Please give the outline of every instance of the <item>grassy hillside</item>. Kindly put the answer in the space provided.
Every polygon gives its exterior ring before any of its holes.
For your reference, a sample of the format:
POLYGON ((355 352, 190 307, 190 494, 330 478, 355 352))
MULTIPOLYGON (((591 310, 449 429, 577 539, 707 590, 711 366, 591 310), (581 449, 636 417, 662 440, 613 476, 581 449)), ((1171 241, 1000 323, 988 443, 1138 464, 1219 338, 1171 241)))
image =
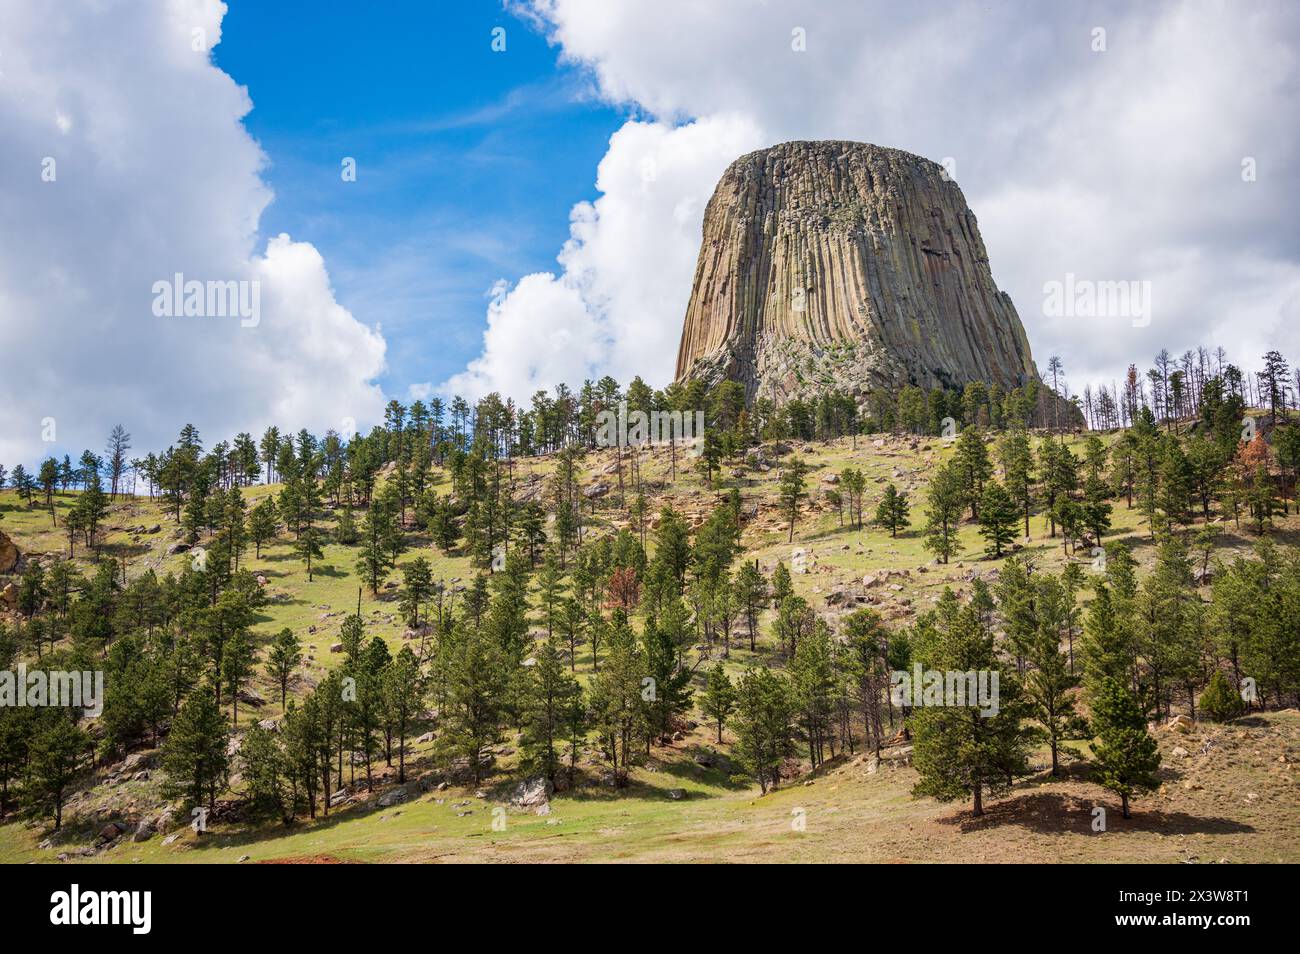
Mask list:
MULTIPOLYGON (((1087 764, 1068 754, 1065 778, 1031 777, 976 821, 960 806, 913 798, 909 746, 890 746, 880 764, 859 755, 840 756, 811 776, 804 774, 764 798, 729 759, 730 733, 719 747, 711 728, 696 724, 633 770, 628 789, 602 787, 595 753, 583 752, 584 785, 552 797, 548 816, 512 806, 518 739, 510 733, 495 749, 495 769, 478 790, 438 771, 427 735, 409 746, 410 783, 396 790, 396 773, 379 762, 381 784, 372 795, 351 787, 347 803, 316 822, 249 826, 238 817, 239 777, 206 835, 198 837, 179 819, 169 834, 134 843, 128 834, 97 848, 105 824, 155 815, 164 808, 155 753, 145 749, 82 780, 69 801, 64 830, 51 837, 45 817, 19 814, 0 824, 0 861, 263 861, 291 859, 358 861, 512 860, 1201 861, 1300 861, 1299 801, 1300 715, 1289 711, 1242 719, 1229 726, 1198 725, 1188 734, 1161 729, 1163 787, 1158 795, 1137 801, 1133 820, 1120 819, 1117 799, 1090 781, 1087 764), (1092 808, 1109 807, 1108 832, 1092 832, 1092 808)), ((675 471, 666 447, 643 455, 654 508, 670 504, 698 527, 733 486, 741 492, 745 554, 769 573, 778 561, 806 568, 794 575, 795 590, 829 618, 865 605, 900 626, 950 586, 961 594, 975 574, 991 577, 997 570, 973 524, 962 526, 963 552, 944 567, 922 548, 924 494, 929 474, 952 453, 950 440, 885 436, 790 446, 810 464, 809 495, 791 541, 777 501, 778 466, 723 470, 712 488, 679 451, 675 471), (854 529, 827 500, 828 477, 851 465, 867 474, 864 517, 869 521, 887 481, 912 494, 912 526, 894 538, 876 526, 854 529)), ((286 535, 241 562, 267 581, 254 633, 260 649, 286 625, 302 637, 305 659, 293 686, 298 693, 314 685, 342 657, 330 652, 345 614, 361 609, 368 638, 381 635, 395 652, 408 636, 397 611, 398 568, 377 596, 362 587, 355 569, 356 549, 328 543, 310 582, 286 535)), ((113 504, 98 557, 125 563, 127 576, 181 569, 193 555, 168 552, 181 535, 159 502, 138 497, 113 504)), ((56 527, 48 510, 23 505, 12 491, 0 492, 0 525, 27 559, 68 552, 61 518, 77 495, 55 495, 56 527)), ((595 501, 587 533, 602 534, 626 525, 612 452, 595 452, 583 458, 584 486, 609 486, 595 501)), ((414 530, 402 563, 423 555, 453 595, 476 573, 465 556, 446 556, 414 530)), ((1089 568, 1088 554, 1067 555, 1037 514, 1017 549, 1051 571, 1073 558, 1089 568)), ((758 653, 750 653, 741 622, 727 666, 734 671, 775 658, 770 609, 761 620, 758 653)), ((277 689, 259 668, 252 687, 264 704, 239 706, 239 728, 282 715, 277 689)), ((1116 501, 1113 534, 1129 543, 1143 564, 1154 554, 1137 512, 1116 501)), ((536 492, 555 461, 541 457, 514 463, 517 496, 536 492)), ((1219 556, 1248 551, 1256 538, 1228 527, 1219 542, 1219 556)), ((1296 543, 1298 518, 1281 519, 1275 539, 1296 543)), ((277 487, 254 486, 244 492, 249 508, 277 487)), ((92 558, 78 547, 77 559, 88 567, 92 558)), ((591 657, 578 655, 583 679, 591 657)), ((436 728, 428 719, 412 735, 436 728)))

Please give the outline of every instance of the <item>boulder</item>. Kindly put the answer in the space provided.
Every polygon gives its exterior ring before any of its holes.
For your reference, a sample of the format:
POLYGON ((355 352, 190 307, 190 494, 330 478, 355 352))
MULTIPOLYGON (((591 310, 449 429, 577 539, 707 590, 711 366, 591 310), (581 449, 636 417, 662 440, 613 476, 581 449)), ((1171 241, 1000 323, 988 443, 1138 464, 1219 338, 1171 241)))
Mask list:
POLYGON ((7 573, 12 571, 18 563, 19 552, 12 540, 4 531, 0 530, 0 573, 7 573))
POLYGON ((1165 726, 1167 730, 1185 734, 1191 731, 1193 727, 1192 721, 1185 715, 1180 714, 1170 719, 1165 726))
POLYGON ((515 788, 511 800, 514 805, 523 808, 535 808, 548 803, 554 788, 551 782, 541 775, 521 781, 515 788))
POLYGON ((137 826, 132 836, 132 841, 137 843, 146 841, 153 837, 156 832, 155 821, 143 817, 137 826))

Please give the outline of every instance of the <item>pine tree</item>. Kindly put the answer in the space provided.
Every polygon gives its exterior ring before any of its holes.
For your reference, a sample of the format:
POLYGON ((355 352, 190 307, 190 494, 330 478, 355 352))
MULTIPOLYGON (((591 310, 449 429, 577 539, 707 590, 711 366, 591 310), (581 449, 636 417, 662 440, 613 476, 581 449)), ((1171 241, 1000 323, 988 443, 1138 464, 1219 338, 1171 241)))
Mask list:
POLYGON ((359 540, 360 534, 356 524, 354 509, 350 501, 343 505, 336 524, 333 535, 336 542, 345 546, 352 546, 359 540))
POLYGON ((1074 594, 1055 576, 1035 574, 1034 626, 1027 639, 1016 646, 1027 664, 1023 679, 1024 693, 1030 715, 1041 725, 1051 753, 1051 774, 1059 777, 1059 751, 1062 740, 1083 736, 1082 723, 1076 714, 1074 690, 1078 682, 1066 653, 1061 650, 1062 633, 1069 630, 1073 616, 1074 594))
POLYGON ((560 756, 557 747, 566 737, 566 717, 580 693, 580 686, 570 673, 565 672, 560 654, 553 641, 549 638, 536 653, 534 664, 530 667, 525 691, 523 751, 526 762, 536 767, 552 785, 556 784, 560 763, 560 756))
POLYGON ((1080 518, 1083 526, 1093 534, 1095 544, 1101 547, 1103 535, 1110 530, 1112 507, 1106 498, 1109 494, 1109 489, 1101 477, 1095 474, 1090 474, 1085 481, 1084 494, 1084 501, 1080 510, 1080 518))
POLYGON ((399 763, 398 768, 398 784, 405 783, 405 742, 410 726, 420 709, 424 695, 425 685, 424 678, 414 653, 409 645, 403 646, 391 663, 383 668, 380 678, 380 694, 386 735, 390 738, 396 737, 399 763))
POLYGON ((287 684, 293 673, 302 660, 301 644, 290 628, 285 626, 274 639, 269 650, 267 664, 268 673, 280 688, 282 709, 287 705, 287 684))
POLYGON ((707 679, 705 692, 701 701, 701 708, 705 716, 715 721, 717 728, 717 742, 722 743, 724 726, 736 705, 736 691, 722 664, 717 664, 710 669, 707 679))
MULTIPOLYGON (((994 651, 993 637, 974 606, 957 607, 950 591, 945 593, 948 609, 940 608, 941 619, 934 625, 923 629, 913 650, 924 668, 942 673, 985 673, 991 682, 993 672, 998 674, 996 711, 990 714, 966 699, 967 705, 915 705, 909 721, 914 737, 914 764, 921 778, 912 791, 918 795, 928 795, 944 802, 971 796, 974 816, 982 815, 984 794, 996 796, 1008 790, 1014 778, 1027 772, 1029 734, 1021 725, 1026 711, 1014 673, 1003 669, 994 651)), ((914 703, 920 691, 920 687, 914 687, 914 703)))
POLYGON ((789 525, 788 542, 792 542, 800 502, 806 494, 805 481, 808 466, 797 456, 791 460, 782 473, 779 489, 779 498, 782 511, 787 514, 789 525))
POLYGON ((995 480, 990 480, 985 486, 979 509, 979 531, 986 541, 985 553, 994 558, 1002 556, 1004 548, 1008 547, 1015 539, 1019 516, 1015 503, 1002 485, 995 480))
POLYGON ((485 632, 466 626, 457 630, 447 647, 448 653, 446 676, 447 705, 442 717, 444 729, 440 742, 447 756, 465 761, 476 786, 481 781, 483 768, 482 751, 498 739, 506 705, 508 680, 503 652, 485 632))
POLYGON ((253 672, 256 656, 255 648, 246 630, 238 629, 225 642, 221 656, 221 676, 228 690, 232 708, 232 725, 238 728, 237 710, 239 693, 253 672))
POLYGON ((543 558, 542 567, 538 577, 538 595, 543 618, 546 622, 548 638, 553 636, 559 618, 561 603, 564 595, 563 576, 558 556, 554 549, 548 548, 543 558))
POLYGON ((1209 718, 1217 722, 1228 722, 1244 713, 1245 706, 1240 694, 1233 690, 1222 670, 1216 668, 1200 698, 1200 708, 1209 718))
POLYGON ((993 474, 983 433, 978 426, 968 426, 961 431, 956 444, 953 458, 950 463, 959 483, 964 504, 970 508, 972 519, 979 520, 979 506, 985 483, 993 474))
POLYGON ((645 663, 625 619, 620 619, 611 628, 605 664, 592 679, 590 689, 590 705, 593 719, 611 766, 615 786, 620 787, 626 783, 633 741, 646 726, 642 692, 645 663))
POLYGON ((737 601, 745 616, 750 643, 751 652, 756 651, 756 641, 758 617, 769 598, 767 582, 755 562, 745 561, 737 574, 736 581, 737 601))
POLYGON ((399 608, 408 627, 414 629, 420 627, 421 617, 421 610, 432 594, 433 583, 430 565, 424 557, 417 557, 402 567, 403 581, 401 598, 399 608))
POLYGON ((791 689, 786 678, 766 668, 746 670, 737 687, 735 711, 732 720, 732 728, 736 738, 735 754, 742 765, 758 783, 763 794, 777 786, 781 778, 781 764, 793 749, 792 725, 794 714, 791 689))
POLYGON ((832 757, 834 742, 832 723, 835 676, 829 631, 823 622, 817 621, 806 636, 799 642, 790 666, 790 680, 794 702, 799 714, 811 764, 814 770, 825 760, 828 744, 832 757))
POLYGON ((226 785, 229 769, 227 747, 229 732, 228 724, 217 703, 215 695, 209 688, 200 688, 186 699, 173 722, 163 750, 162 764, 169 778, 169 790, 175 795, 183 795, 192 806, 206 803, 209 809, 215 808, 216 794, 226 785))
POLYGON ((960 551, 960 544, 957 537, 958 523, 967 501, 960 474, 951 462, 940 467, 935 473, 928 489, 928 507, 924 546, 938 557, 945 565, 951 556, 960 551))
POLYGON ((257 724, 252 724, 242 739, 239 752, 242 763, 247 802, 255 813, 277 815, 286 826, 292 822, 294 812, 293 781, 289 759, 276 733, 257 724))
POLYGON ((899 492, 893 483, 889 483, 886 487, 876 512, 876 522, 882 526, 889 529, 892 537, 897 537, 898 530, 907 527, 909 516, 909 504, 907 494, 903 492, 899 492))
POLYGON ((57 831, 61 828, 63 807, 67 790, 80 770, 86 753, 90 747, 90 740, 86 733, 62 712, 53 712, 32 736, 28 750, 29 795, 32 801, 38 804, 48 805, 57 831))
POLYGON ((275 537, 278 528, 279 516, 276 505, 272 497, 268 495, 261 500, 253 509, 250 514, 248 526, 248 533, 255 545, 256 556, 260 559, 261 553, 261 546, 275 537))
POLYGON ((649 677, 650 683, 643 683, 642 701, 648 753, 651 740, 657 736, 666 736, 671 732, 675 720, 689 709, 692 692, 690 688, 691 670, 686 664, 680 648, 690 640, 689 613, 680 600, 671 600, 658 615, 648 618, 642 632, 640 655, 643 667, 643 679, 649 677))
POLYGON ((772 604, 777 607, 781 606, 787 597, 793 595, 793 585, 790 572, 783 562, 778 561, 773 571, 771 586, 772 604))
POLYGON ((396 521, 396 514, 382 497, 375 497, 363 521, 360 552, 356 564, 357 571, 370 587, 373 594, 377 595, 380 584, 396 563, 393 555, 394 539, 400 535, 396 521))
POLYGON ((1161 760, 1156 741, 1147 733, 1144 716, 1136 700, 1128 690, 1114 680, 1106 678, 1092 699, 1092 725, 1096 738, 1093 750, 1098 782, 1121 797, 1123 818, 1130 818, 1129 798, 1140 792, 1154 790, 1160 785, 1157 773, 1161 760))

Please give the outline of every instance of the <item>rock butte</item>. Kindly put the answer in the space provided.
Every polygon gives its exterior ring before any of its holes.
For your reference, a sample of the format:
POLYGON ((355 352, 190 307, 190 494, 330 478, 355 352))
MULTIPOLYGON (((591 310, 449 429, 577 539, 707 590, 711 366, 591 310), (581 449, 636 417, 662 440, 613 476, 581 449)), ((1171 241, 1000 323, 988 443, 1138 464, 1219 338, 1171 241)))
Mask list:
POLYGON ((1008 390, 1037 377, 1027 337, 1010 298, 996 288, 977 223, 960 190, 939 164, 899 150, 848 141, 788 142, 742 156, 725 171, 706 209, 701 247, 678 353, 677 379, 700 378, 711 385, 728 378, 742 381, 748 395, 782 400, 840 387, 860 396, 879 387, 894 391, 906 384, 959 387, 972 380, 995 382, 1008 390))

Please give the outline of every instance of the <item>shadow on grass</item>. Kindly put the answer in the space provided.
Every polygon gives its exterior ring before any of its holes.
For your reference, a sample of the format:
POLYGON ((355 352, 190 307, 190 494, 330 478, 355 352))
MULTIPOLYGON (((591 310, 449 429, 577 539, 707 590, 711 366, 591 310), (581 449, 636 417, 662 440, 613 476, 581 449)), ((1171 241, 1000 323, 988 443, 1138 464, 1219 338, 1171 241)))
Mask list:
POLYGON ((331 579, 343 578, 349 575, 346 571, 338 568, 331 564, 314 564, 312 568, 312 577, 325 577, 331 579))
POLYGON ((938 823, 956 827, 961 833, 1016 826, 1041 834, 1092 834, 1093 808, 1101 804, 1107 811, 1107 828, 1111 831, 1146 831, 1165 835, 1178 834, 1227 834, 1255 832, 1252 826, 1232 819, 1145 808, 1142 801, 1134 802, 1131 819, 1123 819, 1119 801, 1108 792, 1095 798, 1086 798, 1065 793, 1039 791, 1005 798, 986 806, 984 816, 974 817, 966 810, 938 819, 938 823))
POLYGON ((147 544, 126 542, 124 543, 102 543, 99 549, 102 555, 118 560, 125 558, 130 559, 142 557, 150 553, 150 548, 147 544))

